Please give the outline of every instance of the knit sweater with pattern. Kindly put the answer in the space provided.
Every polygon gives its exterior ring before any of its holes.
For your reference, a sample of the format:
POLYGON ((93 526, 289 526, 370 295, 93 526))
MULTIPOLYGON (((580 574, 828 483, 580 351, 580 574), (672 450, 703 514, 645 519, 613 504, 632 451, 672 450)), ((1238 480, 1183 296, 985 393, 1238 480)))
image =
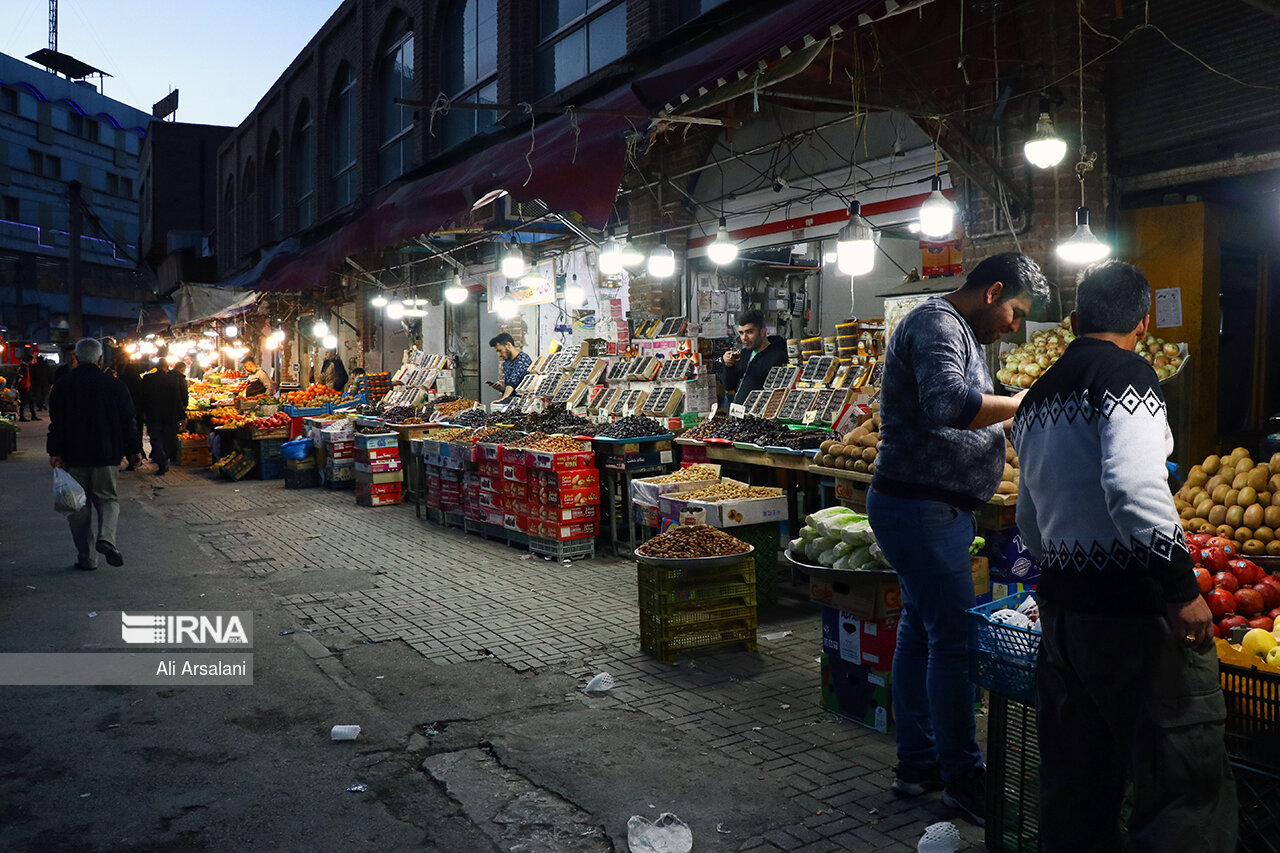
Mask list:
POLYGON ((1098 613, 1163 613, 1167 604, 1187 602, 1199 594, 1183 532, 1168 484, 1165 461, 1174 446, 1156 373, 1142 358, 1107 341, 1082 336, 1071 343, 1061 358, 1029 389, 1014 420, 1013 437, 1021 468, 1017 521, 1025 543, 1041 565, 1042 575, 1037 591, 1042 603, 1052 603, 1069 610, 1098 613))

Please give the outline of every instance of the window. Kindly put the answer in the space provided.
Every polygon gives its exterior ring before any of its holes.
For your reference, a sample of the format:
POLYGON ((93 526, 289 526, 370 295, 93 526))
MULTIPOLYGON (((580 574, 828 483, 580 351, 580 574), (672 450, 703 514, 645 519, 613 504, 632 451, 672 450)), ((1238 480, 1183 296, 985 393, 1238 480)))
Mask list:
POLYGON ((72 111, 68 116, 68 131, 72 134, 94 142, 100 141, 99 123, 93 119, 72 111))
POLYGON ((36 175, 55 180, 61 180, 61 159, 33 149, 29 149, 30 170, 36 175))
POLYGON ((681 24, 691 20, 722 4, 727 0, 677 0, 677 19, 681 24))
POLYGON ((11 113, 16 115, 20 113, 18 91, 0 85, 0 111, 11 113))
POLYGON ((251 158, 246 164, 242 175, 239 211, 239 223, 240 227, 239 244, 242 253, 247 253, 258 245, 257 225, 256 216, 257 212, 256 177, 255 162, 251 158))
POLYGON ((414 72, 414 39, 411 32, 393 43, 383 56, 379 76, 382 121, 379 156, 379 184, 385 184, 405 173, 413 164, 413 108, 396 104, 395 99, 409 99, 413 98, 414 72))
POLYGON ((222 240, 225 251, 226 257, 234 259, 236 257, 234 236, 235 232, 235 216, 236 212, 235 197, 235 176, 228 176, 225 183, 223 203, 224 219, 222 225, 222 240))
MULTIPOLYGON (((465 103, 497 103, 497 0, 467 0, 455 5, 449 24, 448 42, 450 50, 445 76, 447 90, 452 100, 465 103)), ((447 145, 455 145, 481 133, 489 132, 496 127, 497 113, 468 110, 453 110, 445 118, 445 139, 447 145)))
POLYGON ((540 0, 539 41, 536 56, 538 90, 540 95, 551 94, 603 67, 626 54, 626 3, 622 0, 540 0))
POLYGON ((266 237, 270 242, 278 241, 283 235, 283 177, 281 167, 281 152, 279 135, 273 131, 269 140, 263 168, 263 181, 266 205, 267 225, 266 237))
POLYGON ((2 210, 0 210, 0 218, 9 222, 21 222, 20 209, 20 203, 18 198, 10 196, 2 196, 2 210))
POLYGON ((309 105, 304 101, 299 109, 291 145, 292 172, 294 195, 294 211, 297 229, 309 228, 313 220, 314 168, 313 126, 309 105))
POLYGON ((354 201, 356 190, 358 145, 358 127, 356 107, 356 77, 352 68, 344 63, 337 75, 331 107, 331 172, 334 208, 340 208, 354 201))
POLYGON ((106 189, 109 194, 127 198, 133 198, 133 182, 131 178, 108 172, 106 176, 106 189))

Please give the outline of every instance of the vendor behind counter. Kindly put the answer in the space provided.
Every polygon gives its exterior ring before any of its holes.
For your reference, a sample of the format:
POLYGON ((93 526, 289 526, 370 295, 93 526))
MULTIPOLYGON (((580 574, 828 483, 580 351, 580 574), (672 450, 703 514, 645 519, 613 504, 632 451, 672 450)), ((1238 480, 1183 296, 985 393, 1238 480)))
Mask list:
POLYGON ((276 394, 277 387, 266 372, 249 356, 242 359, 241 364, 247 376, 248 383, 243 393, 244 397, 248 398, 261 396, 267 394, 276 394))
POLYGON ((741 348, 728 350, 722 358, 725 368, 725 386, 737 388, 731 403, 744 404, 750 392, 762 389, 769 371, 774 367, 785 365, 788 358, 785 338, 775 335, 771 336, 767 334, 762 313, 758 311, 748 311, 738 317, 738 337, 741 348))

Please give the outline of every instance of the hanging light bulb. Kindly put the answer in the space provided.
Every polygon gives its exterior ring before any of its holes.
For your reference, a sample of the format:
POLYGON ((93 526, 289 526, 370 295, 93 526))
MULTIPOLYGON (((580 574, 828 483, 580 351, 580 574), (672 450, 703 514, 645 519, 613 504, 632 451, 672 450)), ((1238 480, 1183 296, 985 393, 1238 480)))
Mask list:
POLYGON ((841 273, 852 276, 867 274, 873 268, 876 248, 874 233, 871 227, 861 215, 861 203, 855 199, 850 206, 849 223, 841 229, 837 236, 837 267, 841 273))
POLYGON ((576 274, 574 274, 569 284, 565 287, 564 297, 566 305, 573 306, 582 306, 585 302, 585 291, 579 283, 576 274))
POLYGON ((321 342, 323 347, 326 349, 337 349, 338 341, 335 335, 330 334, 325 336, 324 336, 321 342))
POLYGON ((498 300, 496 306, 496 312, 501 319, 507 320, 512 319, 517 315, 519 307, 514 300, 509 297, 503 297, 498 300))
POLYGON ((269 351, 273 351, 279 347, 280 341, 272 335, 265 338, 263 342, 264 348, 269 351))
POLYGON ((285 340, 286 334, 282 327, 278 327, 272 334, 271 336, 277 343, 281 343, 285 340))
POLYGON ((614 237, 614 230, 610 228, 608 238, 602 246, 598 260, 598 266, 601 274, 609 276, 620 274, 623 267, 623 245, 614 237))
POLYGON ((950 235, 954 225, 955 205, 941 192, 941 179, 936 174, 932 180, 932 191, 921 206, 919 213, 920 230, 926 237, 941 238, 950 235))
POLYGON ((229 338, 235 338, 239 333, 238 327, 234 324, 228 324, 224 330, 224 335, 229 338))
POLYGON ((676 265, 674 252, 667 245, 666 235, 662 235, 658 246, 652 250, 648 258, 647 269, 649 276, 656 278, 667 278, 674 274, 676 265))
POLYGON ((621 258, 623 266, 629 268, 638 266, 645 261, 645 255, 634 245, 629 237, 623 245, 621 258))
POLYGON ((330 330, 328 324, 322 320, 316 320, 312 327, 312 335, 317 338, 323 337, 329 334, 330 330))
POLYGON ((523 254, 517 245, 511 244, 501 261, 501 272, 504 277, 510 280, 518 279, 525 272, 525 262, 523 254))
POLYGON ((388 299, 384 293, 380 293, 371 299, 371 303, 374 307, 383 308, 388 304, 388 299))
POLYGON ((218 336, 218 332, 214 329, 207 329, 202 333, 208 337, 215 338, 218 336))
POLYGON ((717 265, 726 265, 736 260, 738 253, 738 246, 729 237, 726 218, 722 215, 719 220, 719 225, 716 238, 707 248, 707 254, 711 261, 717 265))
POLYGON ((1103 260, 1111 254, 1111 247, 1100 240, 1093 234, 1089 225, 1089 211, 1087 207, 1082 206, 1076 209, 1076 229, 1072 236, 1056 246, 1056 254, 1066 263, 1084 265, 1103 260))
POLYGON ((450 284, 444 291, 444 295, 447 301, 452 304, 460 304, 464 302, 468 299, 469 293, 468 289, 464 286, 460 275, 455 274, 450 284))
POLYGON ((384 311, 386 318, 393 320, 401 320, 405 315, 406 308, 403 302, 397 299, 389 302, 384 311))
POLYGON ((1048 99, 1041 97, 1040 102, 1040 112, 1032 137, 1024 143, 1024 154, 1030 163, 1040 169, 1047 169, 1057 165, 1065 156, 1068 144, 1057 134, 1050 116, 1048 99))

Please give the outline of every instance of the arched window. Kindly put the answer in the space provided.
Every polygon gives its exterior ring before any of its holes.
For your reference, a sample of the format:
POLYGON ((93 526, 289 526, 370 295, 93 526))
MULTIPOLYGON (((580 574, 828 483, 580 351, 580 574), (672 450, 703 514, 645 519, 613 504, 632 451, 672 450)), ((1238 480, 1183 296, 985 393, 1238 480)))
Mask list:
POLYGON ((236 227, 236 182, 233 175, 228 175, 224 186, 223 209, 223 219, 221 231, 222 250, 225 257, 233 261, 237 258, 235 237, 236 227))
POLYGON ((414 94, 414 37, 410 31, 393 41, 381 57, 379 75, 381 126, 379 156, 379 185, 385 184, 405 173, 413 164, 413 108, 395 104, 396 99, 412 99, 414 94))
POLYGON ((535 55, 539 95, 549 95, 598 70, 626 53, 627 25, 625 0, 539 0, 539 43, 535 55))
MULTIPOLYGON (((465 0, 454 5, 449 21, 445 75, 446 89, 451 100, 466 103, 497 103, 497 0, 465 0)), ((450 146, 463 142, 480 133, 488 132, 496 127, 497 113, 455 109, 445 117, 445 142, 450 146)))
POLYGON ((338 72, 330 104, 330 164, 334 208, 340 208, 354 201, 357 187, 358 127, 356 74, 349 64, 343 63, 338 72))
POLYGON ((241 254, 250 252, 258 246, 257 223, 257 211, 256 170, 254 161, 250 159, 246 164, 242 175, 238 221, 240 226, 238 243, 241 254))
POLYGON ((266 225, 266 239, 273 242, 280 240, 283 235, 283 176, 281 166, 282 153, 279 134, 273 131, 269 139, 263 166, 263 187, 265 199, 266 225))
POLYGON ((300 230, 309 227, 313 221, 314 173, 315 167, 313 125, 309 102, 303 101, 298 110, 291 142, 291 155, 295 227, 300 230))

